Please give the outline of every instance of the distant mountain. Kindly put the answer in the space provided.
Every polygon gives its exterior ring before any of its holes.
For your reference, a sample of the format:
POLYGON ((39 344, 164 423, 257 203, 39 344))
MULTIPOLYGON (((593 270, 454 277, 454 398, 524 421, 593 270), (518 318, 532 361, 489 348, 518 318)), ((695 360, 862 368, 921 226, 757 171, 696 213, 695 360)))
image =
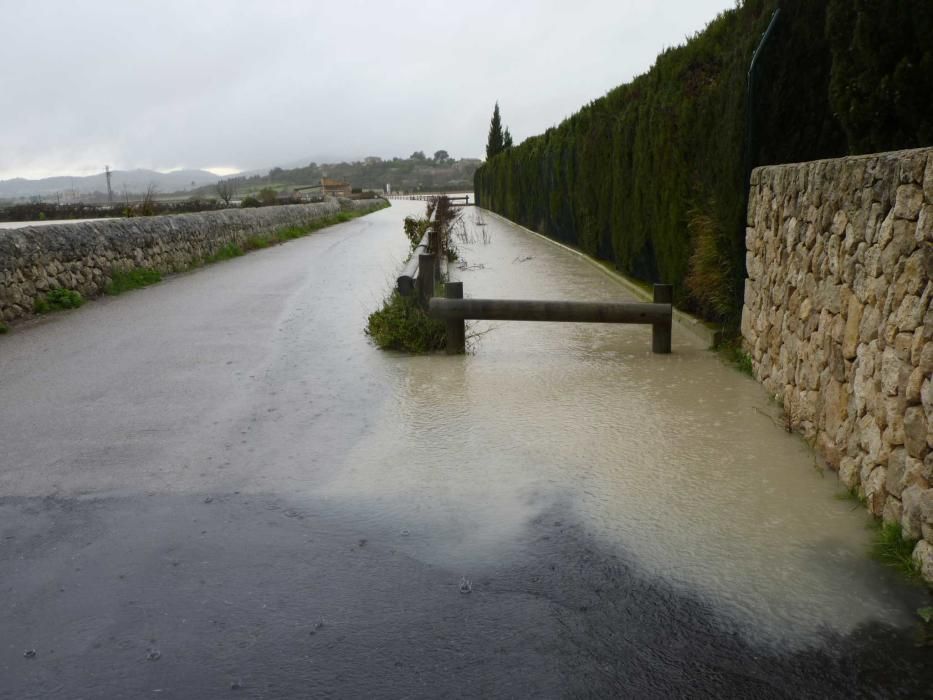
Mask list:
MULTIPOLYGON (((87 176, 61 176, 32 180, 21 178, 0 181, 0 198, 12 199, 16 198, 47 197, 60 197, 65 201, 72 199, 72 193, 79 195, 107 192, 106 178, 104 172, 87 176)), ((182 191, 216 183, 221 177, 204 170, 179 170, 166 173, 142 169, 125 171, 117 170, 112 171, 111 185, 115 195, 122 194, 124 190, 131 193, 145 192, 150 185, 154 186, 159 193, 182 191)))

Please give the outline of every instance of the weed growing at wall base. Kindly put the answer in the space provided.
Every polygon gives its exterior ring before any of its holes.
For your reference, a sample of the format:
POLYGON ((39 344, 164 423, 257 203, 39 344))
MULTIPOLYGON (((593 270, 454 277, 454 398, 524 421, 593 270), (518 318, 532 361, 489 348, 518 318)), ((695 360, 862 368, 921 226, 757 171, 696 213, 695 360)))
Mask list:
POLYGON ((753 377, 754 376, 751 356, 743 350, 741 343, 741 338, 737 336, 724 337, 715 348, 723 360, 747 376, 753 377))
POLYGON ((112 273, 110 282, 105 289, 105 293, 109 295, 117 295, 130 290, 145 287, 160 282, 162 278, 161 273, 156 270, 148 268, 139 268, 127 271, 116 271, 112 273))
POLYGON ((920 568, 917 562, 911 557, 916 541, 905 538, 900 524, 896 522, 878 524, 875 539, 871 547, 871 555, 883 564, 896 570, 913 580, 920 580, 920 568))
POLYGON ((80 307, 85 302, 80 293, 74 290, 60 288, 52 290, 45 295, 37 298, 34 305, 34 311, 39 314, 43 314, 55 311, 80 307))
POLYGON ((9 328, 4 323, 0 322, 0 335, 5 334, 8 332, 9 328))

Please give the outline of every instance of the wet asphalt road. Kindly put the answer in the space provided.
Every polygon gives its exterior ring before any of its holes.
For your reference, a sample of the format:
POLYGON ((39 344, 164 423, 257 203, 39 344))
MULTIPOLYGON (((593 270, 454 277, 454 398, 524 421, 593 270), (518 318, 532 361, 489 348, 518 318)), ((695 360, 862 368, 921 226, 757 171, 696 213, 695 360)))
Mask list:
POLYGON ((803 650, 757 645, 706 600, 644 574, 623 549, 606 550, 575 518, 570 504, 554 503, 528 523, 502 559, 490 559, 466 572, 417 554, 433 535, 403 519, 377 517, 362 504, 330 498, 326 486, 393 397, 385 390, 386 357, 369 349, 360 331, 406 251, 399 222, 408 209, 398 206, 294 242, 169 280, 162 284, 18 328, 0 343, 0 698, 413 697, 923 697, 932 683, 929 649, 917 646, 914 631, 867 623, 845 637, 830 633, 803 650))

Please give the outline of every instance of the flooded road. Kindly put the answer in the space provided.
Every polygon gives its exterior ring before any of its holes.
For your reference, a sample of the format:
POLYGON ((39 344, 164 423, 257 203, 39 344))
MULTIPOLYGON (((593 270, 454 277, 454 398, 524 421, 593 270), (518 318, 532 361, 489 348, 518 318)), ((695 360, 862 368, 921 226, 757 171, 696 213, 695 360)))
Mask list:
MULTIPOLYGON (((756 383, 722 364, 675 324, 672 356, 651 355, 649 327, 505 323, 474 326, 473 355, 409 357, 375 351, 362 333, 367 313, 379 305, 408 249, 400 220, 423 211, 423 203, 397 201, 388 209, 293 242, 170 279, 162 284, 18 327, 0 345, 0 697, 665 697, 920 697, 931 681, 929 650, 914 646, 913 612, 928 599, 866 558, 866 515, 833 496, 841 490, 834 475, 819 472, 807 447, 775 425, 776 410, 756 383)), ((625 290, 597 267, 492 215, 468 209, 460 255, 466 296, 625 300, 625 290)))

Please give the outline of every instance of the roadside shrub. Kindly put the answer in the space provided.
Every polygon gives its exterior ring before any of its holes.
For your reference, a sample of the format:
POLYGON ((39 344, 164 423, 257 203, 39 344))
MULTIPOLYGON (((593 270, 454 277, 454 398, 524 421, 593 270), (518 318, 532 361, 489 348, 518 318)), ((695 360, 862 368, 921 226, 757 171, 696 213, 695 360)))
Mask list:
POLYGON ((369 315, 365 332, 380 349, 399 351, 418 354, 436 351, 444 348, 446 343, 445 325, 442 321, 429 317, 421 308, 414 297, 403 297, 394 289, 380 309, 369 315))
POLYGON ((417 219, 410 216, 406 216, 403 225, 405 234, 410 243, 411 249, 414 249, 419 243, 430 226, 430 221, 426 218, 417 219))
POLYGON ((51 290, 51 291, 35 300, 34 309, 35 313, 42 314, 67 309, 78 308, 85 302, 82 296, 78 291, 61 288, 51 290))
POLYGON ((255 208, 263 206, 259 199, 253 196, 246 196, 241 200, 240 207, 243 208, 255 208))

